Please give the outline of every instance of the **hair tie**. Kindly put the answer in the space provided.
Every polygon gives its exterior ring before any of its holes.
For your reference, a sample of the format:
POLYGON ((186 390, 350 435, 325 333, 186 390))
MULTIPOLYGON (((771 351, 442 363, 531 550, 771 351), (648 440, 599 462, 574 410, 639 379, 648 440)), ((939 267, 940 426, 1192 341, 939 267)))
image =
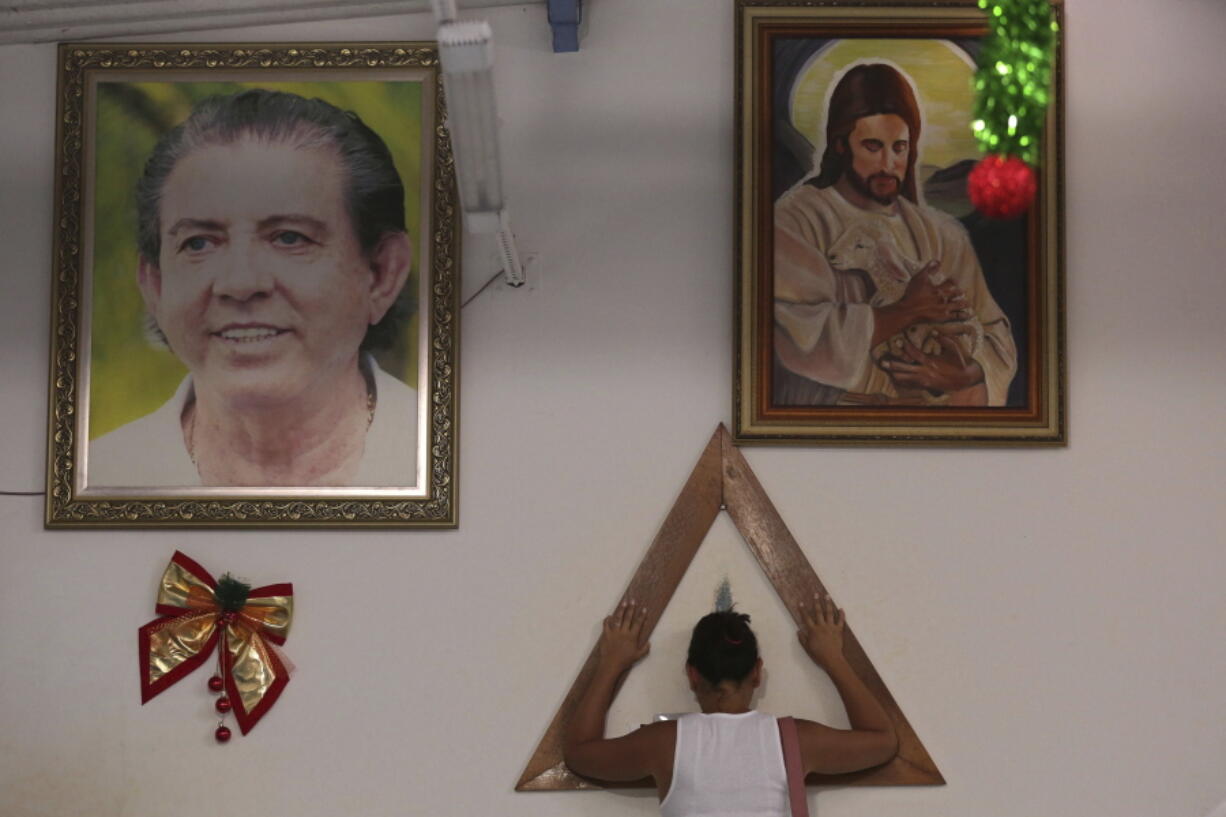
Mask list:
POLYGON ((739 646, 743 643, 743 639, 734 639, 726 633, 723 636, 724 640, 730 644, 735 646, 739 646))

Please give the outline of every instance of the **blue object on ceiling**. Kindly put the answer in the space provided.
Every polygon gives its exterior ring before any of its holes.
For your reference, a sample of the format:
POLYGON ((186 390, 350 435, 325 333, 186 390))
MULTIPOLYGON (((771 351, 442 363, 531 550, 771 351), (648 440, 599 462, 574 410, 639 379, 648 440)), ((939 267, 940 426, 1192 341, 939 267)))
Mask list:
POLYGON ((573 52, 579 51, 579 25, 581 18, 581 0, 547 0, 547 8, 548 20, 552 28, 553 40, 553 49, 554 53, 573 52))

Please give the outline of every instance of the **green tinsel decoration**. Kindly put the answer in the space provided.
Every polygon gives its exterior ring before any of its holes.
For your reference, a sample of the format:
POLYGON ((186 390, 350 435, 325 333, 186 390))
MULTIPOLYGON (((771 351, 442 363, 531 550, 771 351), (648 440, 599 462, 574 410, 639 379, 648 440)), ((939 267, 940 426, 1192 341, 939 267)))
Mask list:
POLYGON ((715 612, 727 612, 732 611, 734 604, 729 580, 725 576, 717 588, 715 596, 715 612))
POLYGON ((975 80, 976 98, 972 128, 982 150, 989 155, 1016 156, 1033 166, 1038 162, 1044 121, 1051 94, 1053 55, 1058 29, 1049 0, 978 0, 978 5, 987 13, 992 31, 985 41, 979 56, 975 80))
POLYGON ((219 607, 226 612, 238 612, 244 607, 251 589, 251 585, 242 582, 234 578, 228 571, 218 580, 214 595, 219 607))

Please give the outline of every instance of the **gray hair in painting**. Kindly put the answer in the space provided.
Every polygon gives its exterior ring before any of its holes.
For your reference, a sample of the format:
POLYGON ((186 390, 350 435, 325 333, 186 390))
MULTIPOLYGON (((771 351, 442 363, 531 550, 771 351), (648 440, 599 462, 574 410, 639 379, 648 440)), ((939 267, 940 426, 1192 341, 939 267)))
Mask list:
MULTIPOLYGON (((180 160, 205 146, 231 144, 246 138, 297 148, 333 147, 347 175, 347 209, 363 252, 370 253, 387 233, 406 232, 405 189, 386 143, 352 111, 346 111, 319 99, 308 99, 296 94, 253 88, 229 95, 209 97, 197 103, 186 120, 164 134, 153 149, 136 186, 138 250, 147 263, 158 265, 160 252, 160 203, 165 182, 180 160)), ((382 320, 368 329, 361 348, 381 348, 391 344, 405 318, 414 309, 414 294, 408 286, 382 320)), ((161 331, 153 324, 153 334, 160 337, 161 331)))

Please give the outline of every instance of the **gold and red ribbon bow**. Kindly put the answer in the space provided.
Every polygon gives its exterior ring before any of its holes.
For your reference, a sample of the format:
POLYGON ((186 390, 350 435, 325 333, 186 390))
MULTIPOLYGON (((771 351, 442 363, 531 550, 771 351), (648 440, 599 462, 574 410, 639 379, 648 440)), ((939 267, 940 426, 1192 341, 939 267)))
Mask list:
MULTIPOLYGON (((139 628, 139 641, 142 705, 206 662, 220 639, 219 660, 221 684, 242 733, 247 734, 275 702, 290 679, 288 663, 274 645, 284 644, 292 618, 292 583, 282 583, 251 589, 224 576, 220 595, 218 582, 194 560, 176 551, 162 576, 155 609, 162 616, 139 628), (240 588, 237 598, 226 590, 240 588)), ((225 711, 219 701, 218 711, 225 711)))

